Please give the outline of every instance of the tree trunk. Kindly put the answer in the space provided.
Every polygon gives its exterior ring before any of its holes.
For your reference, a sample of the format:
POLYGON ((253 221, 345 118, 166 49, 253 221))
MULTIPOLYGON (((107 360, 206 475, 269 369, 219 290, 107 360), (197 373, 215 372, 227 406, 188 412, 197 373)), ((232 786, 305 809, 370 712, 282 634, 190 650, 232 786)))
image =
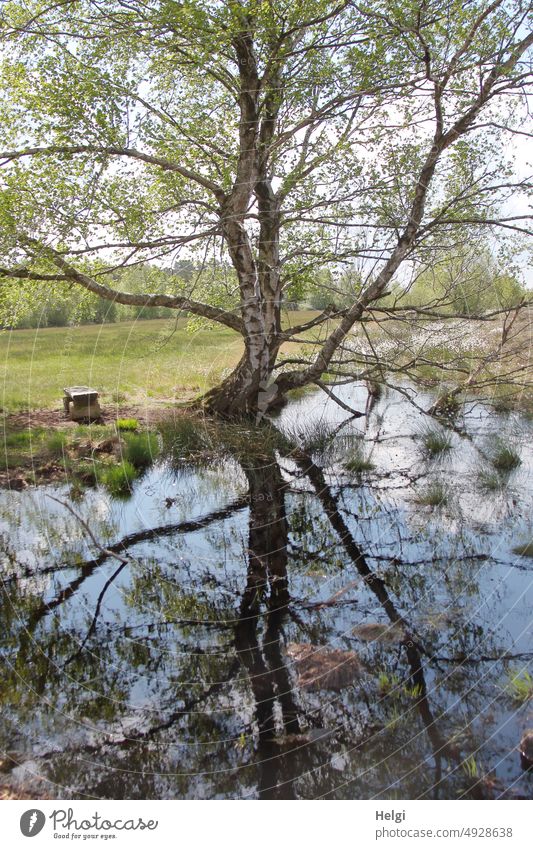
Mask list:
POLYGON ((247 345, 239 363, 230 375, 218 385, 206 393, 200 400, 201 406, 208 412, 227 418, 234 418, 254 416, 258 421, 270 411, 283 405, 284 397, 280 394, 278 384, 270 382, 272 366, 275 362, 275 356, 266 340, 262 339, 262 350, 258 351, 259 345, 256 341, 254 352, 247 345))

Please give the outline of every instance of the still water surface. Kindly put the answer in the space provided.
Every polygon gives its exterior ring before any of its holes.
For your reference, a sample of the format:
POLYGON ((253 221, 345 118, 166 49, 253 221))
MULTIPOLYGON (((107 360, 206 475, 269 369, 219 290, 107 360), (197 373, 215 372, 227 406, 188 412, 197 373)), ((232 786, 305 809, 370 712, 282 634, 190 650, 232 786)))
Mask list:
MULTIPOLYGON (((16 765, 4 778, 61 798, 531 798, 533 778, 522 766, 517 746, 523 732, 533 726, 533 701, 518 700, 510 683, 514 675, 523 678, 532 660, 533 558, 512 552, 533 540, 532 423, 521 416, 496 414, 484 405, 470 405, 455 422, 467 435, 450 431, 451 447, 431 460, 422 448, 428 420, 392 390, 379 399, 369 417, 342 424, 349 415, 318 392, 289 405, 276 424, 293 435, 338 430, 325 449, 284 456, 267 445, 252 453, 199 464, 159 462, 137 481, 130 500, 113 500, 102 488, 90 489, 72 503, 67 486, 36 487, 19 493, 0 492, 0 519, 3 586, 1 624, 2 660, 0 747, 16 765), (523 463, 495 489, 487 489, 491 438, 495 433, 518 448, 523 463), (120 561, 97 548, 79 519, 49 495, 68 503, 92 530, 99 543, 124 558, 120 561), (355 448, 371 468, 349 472, 345 462, 355 448)), ((348 404, 365 406, 364 388, 349 386, 338 391, 348 404)), ((419 397, 418 404, 428 408, 431 398, 419 397)))

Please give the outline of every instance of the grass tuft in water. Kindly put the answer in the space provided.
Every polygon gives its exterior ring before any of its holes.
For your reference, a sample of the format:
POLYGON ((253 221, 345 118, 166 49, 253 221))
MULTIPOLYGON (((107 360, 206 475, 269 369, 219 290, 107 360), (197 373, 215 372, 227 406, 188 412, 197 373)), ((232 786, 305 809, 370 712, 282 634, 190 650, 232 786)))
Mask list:
POLYGON ((463 761, 461 765, 464 771, 469 778, 474 779, 479 776, 479 770, 474 756, 472 755, 463 761))
POLYGON ((392 693, 397 696, 400 691, 400 679, 395 675, 381 670, 378 676, 378 691, 381 696, 386 696, 392 693))
POLYGON ((520 556, 533 558, 533 541, 520 546, 513 548, 513 553, 520 555, 520 556))
POLYGON ((348 455, 344 465, 347 470, 354 473, 359 474, 365 471, 369 471, 373 469, 374 465, 365 453, 363 448, 361 445, 357 445, 348 455))
POLYGON ((451 435, 442 429, 434 428, 430 426, 426 426, 421 432, 420 436, 422 443, 424 453, 430 457, 435 457, 450 450, 451 446, 451 435))
POLYGON ((432 409, 433 415, 444 420, 451 420, 455 419, 461 407, 461 402, 458 396, 451 393, 443 393, 435 402, 432 409))
POLYGON ((424 489, 417 493, 416 499, 417 503, 422 505, 438 507, 447 505, 448 499, 448 493, 446 487, 440 482, 436 481, 427 485, 424 489))
POLYGON ((297 428, 287 429, 287 439, 299 445, 305 451, 310 453, 323 452, 331 447, 332 433, 331 425, 322 419, 311 423, 299 424, 297 428))
POLYGON ((527 670, 515 670, 510 673, 510 677, 506 686, 506 690, 514 701, 522 705, 533 698, 533 678, 527 670))
POLYGON ((125 459, 120 466, 110 466, 104 469, 101 475, 101 481, 112 496, 116 497, 124 497, 131 494, 131 486, 138 473, 132 463, 125 459))
POLYGON ((174 460, 187 460, 198 456, 212 453, 214 446, 213 440, 206 420, 199 416, 182 415, 160 423, 158 428, 162 438, 164 453, 174 460))
POLYGON ((521 463, 520 455, 514 446, 500 437, 496 437, 489 449, 488 454, 490 462, 494 468, 501 472, 509 472, 518 467, 521 463))
POLYGON ((117 419, 116 424, 117 430, 125 432, 129 431, 131 432, 136 431, 139 427, 139 423, 137 419, 133 418, 125 418, 121 419, 117 419))
POLYGON ((507 476, 491 469, 483 469, 478 474, 477 479, 479 488, 484 492, 496 492, 502 490, 508 482, 507 476))
POLYGON ((139 434, 131 433, 127 433, 125 437, 125 443, 124 456, 136 469, 141 470, 148 468, 154 461, 157 457, 159 453, 159 446, 156 434, 144 432, 139 434))

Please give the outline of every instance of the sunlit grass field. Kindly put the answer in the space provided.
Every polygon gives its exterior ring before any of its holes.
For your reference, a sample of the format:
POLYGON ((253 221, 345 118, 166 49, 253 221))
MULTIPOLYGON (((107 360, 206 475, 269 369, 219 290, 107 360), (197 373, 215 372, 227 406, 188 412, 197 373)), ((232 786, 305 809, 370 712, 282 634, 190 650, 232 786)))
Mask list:
MULTIPOLYGON (((186 318, 176 320, 172 318, 110 324, 6 331, 0 331, 0 406, 7 412, 30 409, 54 409, 60 407, 64 387, 71 385, 88 385, 99 391, 104 402, 143 404, 160 402, 167 403, 193 398, 215 385, 238 361, 243 349, 242 339, 232 330, 217 326, 194 331, 188 330, 186 318)), ((298 311, 287 314, 284 324, 295 324, 307 321, 317 313, 309 311, 298 311)))

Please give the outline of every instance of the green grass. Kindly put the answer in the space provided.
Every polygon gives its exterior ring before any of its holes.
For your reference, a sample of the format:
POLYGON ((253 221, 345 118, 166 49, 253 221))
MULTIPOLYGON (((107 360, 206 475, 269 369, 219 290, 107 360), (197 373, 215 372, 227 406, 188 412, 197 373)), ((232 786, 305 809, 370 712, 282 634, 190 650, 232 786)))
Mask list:
POLYGON ((116 426, 119 431, 136 431, 139 427, 139 423, 137 419, 133 418, 122 418, 116 420, 116 426))
POLYGON ((429 484, 417 494, 416 500, 418 504, 437 507, 446 505, 448 500, 447 490, 443 484, 439 482, 434 482, 429 484))
POLYGON ((509 472, 521 465, 521 461, 520 454, 512 444, 500 437, 496 437, 489 449, 488 454, 489 459, 493 467, 500 472, 509 472))
MULTIPOLYGON (((177 400, 189 400, 219 383, 224 374, 238 362, 243 349, 242 338, 230 329, 220 326, 189 332, 185 318, 177 320, 173 318, 111 324, 25 330, 0 330, 0 407, 7 411, 60 408, 64 385, 89 385, 99 390, 101 404, 148 403, 153 399, 173 403, 177 400)), ((302 323, 317 315, 316 311, 290 312, 284 319, 284 326, 302 323)), ((290 350, 296 346, 287 345, 284 350, 290 350)))
POLYGON ((530 542, 520 546, 513 548, 513 553, 517 554, 520 556, 533 558, 533 540, 530 542))
POLYGON ((116 472, 116 457, 111 453, 98 453, 98 446, 101 441, 110 441, 117 435, 114 425, 93 425, 48 430, 42 427, 25 428, 4 433, 4 444, 0 451, 0 471, 30 473, 31 479, 35 470, 38 475, 56 474, 63 469, 66 476, 79 487, 95 485, 99 480, 109 485, 110 491, 125 491, 120 478, 133 479, 138 472, 147 468, 159 454, 159 440, 156 433, 126 431, 123 435, 123 458, 126 464, 123 470, 116 472), (115 464, 111 470, 110 463, 115 464))
POLYGON ((491 469, 483 469, 478 473, 477 480, 479 489, 484 492, 496 492, 502 490, 508 482, 507 476, 491 469))
POLYGON ((345 468, 349 471, 356 474, 360 474, 365 471, 369 471, 374 468, 374 464, 369 459, 365 453, 361 445, 358 445, 350 451, 344 463, 345 468))
POLYGON ((523 704, 533 698, 533 678, 527 670, 516 670, 511 672, 509 680, 505 688, 513 700, 513 701, 519 704, 523 704))
POLYGON ((50 430, 40 427, 33 427, 16 430, 9 432, 5 431, 0 437, 0 470, 14 469, 21 465, 37 465, 50 460, 63 458, 68 439, 67 434, 60 430, 50 430))
POLYGON ((139 433, 141 434, 128 433, 125 438, 126 442, 124 452, 125 457, 137 470, 143 470, 149 467, 157 457, 159 453, 159 446, 156 433, 139 433))
POLYGON ((450 450, 451 446, 451 435, 447 432, 441 429, 434 428, 430 426, 426 426, 421 430, 420 435, 423 452, 429 457, 435 457, 450 450))
POLYGON ((65 431, 55 430, 47 436, 45 444, 45 450, 52 458, 60 458, 64 457, 65 452, 68 442, 68 436, 65 431))
POLYGON ((104 469, 98 477, 103 484, 112 496, 117 497, 123 497, 128 496, 131 492, 132 484, 138 474, 136 469, 130 461, 124 460, 121 465, 114 465, 104 469))

